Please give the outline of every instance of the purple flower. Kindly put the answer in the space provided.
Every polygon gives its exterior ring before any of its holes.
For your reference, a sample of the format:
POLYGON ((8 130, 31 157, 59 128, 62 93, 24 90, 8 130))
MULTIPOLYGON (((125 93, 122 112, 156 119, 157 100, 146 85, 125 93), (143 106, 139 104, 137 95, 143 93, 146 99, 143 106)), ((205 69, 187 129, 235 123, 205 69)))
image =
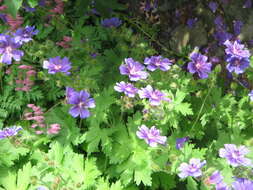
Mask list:
POLYGON ((219 45, 223 45, 226 40, 230 40, 233 36, 233 35, 225 31, 217 31, 214 33, 214 37, 219 43, 219 45))
POLYGON ((231 190, 231 189, 226 183, 222 182, 221 182, 217 184, 216 185, 216 190, 231 190))
POLYGON ((108 28, 117 27, 121 25, 122 23, 122 22, 119 18, 115 17, 110 18, 106 19, 105 19, 101 21, 101 25, 104 27, 108 28))
POLYGON ((234 32, 234 33, 237 37, 241 32, 241 28, 243 27, 243 22, 239 20, 237 20, 233 22, 234 32))
POLYGON ((14 36, 14 38, 16 42, 21 44, 26 43, 32 40, 33 35, 37 35, 39 31, 34 29, 36 28, 33 26, 26 26, 25 28, 21 28, 17 29, 17 31, 13 34, 14 36))
POLYGON ((130 83, 126 83, 123 81, 119 83, 116 83, 116 86, 114 88, 116 91, 121 92, 122 92, 129 97, 135 97, 135 95, 138 91, 138 89, 134 87, 134 85, 130 83))
POLYGON ((64 57, 62 60, 59 56, 52 58, 51 59, 50 57, 48 62, 47 60, 43 62, 43 67, 44 69, 48 69, 48 73, 51 74, 56 74, 57 72, 61 72, 66 74, 68 75, 70 74, 69 70, 71 69, 71 64, 72 64, 67 57, 64 57))
POLYGON ((253 101, 253 91, 252 89, 248 95, 249 96, 251 101, 253 101))
POLYGON ((243 6, 243 8, 251 8, 252 6, 252 0, 246 0, 243 6))
POLYGON ((215 13, 218 7, 217 3, 212 1, 212 3, 211 1, 208 5, 210 9, 211 9, 213 13, 215 13))
POLYGON ((216 184, 214 185, 221 183, 223 181, 223 177, 217 169, 214 173, 213 171, 213 174, 208 178, 208 182, 211 184, 216 184))
MULTIPOLYGON (((233 43, 228 40, 223 44, 227 47, 225 50, 227 56, 230 56, 227 58, 234 58, 232 57, 241 58, 248 58, 250 57, 250 53, 248 49, 244 48, 246 47, 238 41, 234 41, 233 43)), ((228 62, 230 61, 228 60, 227 60, 228 62)))
POLYGON ((122 64, 119 68, 122 75, 128 75, 130 80, 133 81, 137 81, 142 79, 146 79, 148 77, 148 73, 144 71, 143 71, 145 67, 140 63, 136 61, 135 61, 131 58, 126 58, 125 61, 126 64, 122 64))
POLYGON ((226 158, 229 164, 235 167, 238 166, 251 166, 251 160, 247 158, 244 156, 250 152, 245 146, 241 146, 237 147, 236 145, 232 144, 224 144, 225 148, 221 148, 219 151, 219 156, 223 158, 226 158))
POLYGON ((88 108, 94 108, 95 106, 95 102, 93 98, 89 98, 90 96, 91 95, 87 92, 82 90, 83 91, 77 92, 72 92, 68 100, 68 104, 73 104, 73 105, 69 111, 69 113, 74 117, 78 117, 80 114, 80 118, 86 118, 90 116, 90 112, 89 112, 88 108))
POLYGON ((12 62, 12 58, 17 61, 20 61, 22 56, 24 55, 23 51, 19 50, 17 50, 18 47, 19 49, 21 45, 20 44, 15 42, 14 38, 10 37, 12 36, 0 34, 0 62, 7 64, 11 64, 12 62))
POLYGON ((66 87, 66 98, 69 99, 72 95, 72 94, 76 92, 73 88, 69 87, 66 87))
POLYGON ((0 139, 2 139, 13 136, 17 135, 20 130, 22 130, 22 127, 20 126, 14 126, 9 128, 5 128, 2 130, 0 130, 0 139))
POLYGON ((182 148, 184 146, 185 142, 187 142, 189 139, 189 137, 185 137, 181 138, 177 138, 176 141, 176 149, 178 149, 178 150, 182 148))
POLYGON ((149 58, 150 57, 145 58, 144 63, 144 64, 148 65, 147 68, 147 69, 151 71, 156 71, 154 70, 159 69, 163 71, 166 71, 170 69, 172 63, 171 60, 167 59, 168 58, 164 58, 161 56, 152 56, 149 58))
POLYGON ((193 28, 198 20, 197 18, 191 18, 187 20, 187 25, 189 28, 193 28))
POLYGON ((192 158, 191 158, 188 165, 188 163, 181 163, 181 164, 178 169, 179 169, 180 173, 177 175, 181 178, 185 178, 189 176, 196 177, 198 177, 202 175, 202 173, 201 169, 206 163, 205 159, 202 163, 200 159, 192 158))
POLYGON ((250 179, 241 178, 239 179, 236 180, 238 181, 233 182, 232 187, 236 190, 252 190, 253 188, 253 181, 249 180, 250 179))
POLYGON ((156 106, 160 105, 162 100, 170 102, 171 100, 168 98, 166 98, 166 95, 160 91, 159 90, 155 90, 149 85, 145 88, 143 88, 138 91, 139 96, 141 99, 146 98, 148 98, 150 103, 150 105, 155 106, 156 106))
POLYGON ((1 13, 0 14, 0 18, 4 23, 7 22, 6 15, 7 14, 1 13))
POLYGON ((229 72, 235 72, 236 74, 240 74, 244 72, 246 68, 248 68, 250 64, 250 62, 248 58, 243 58, 241 59, 233 57, 232 58, 230 57, 226 60, 229 60, 229 65, 228 63, 226 67, 229 72))
POLYGON ((140 130, 136 132, 136 134, 140 139, 144 139, 147 144, 152 147, 157 147, 157 144, 166 144, 167 137, 165 136, 160 136, 160 131, 158 128, 157 130, 155 126, 152 126, 150 129, 145 126, 146 125, 142 125, 137 128, 140 130))
POLYGON ((198 73, 198 76, 202 79, 207 78, 209 73, 211 72, 211 68, 212 64, 208 62, 207 63, 208 57, 199 53, 192 52, 190 55, 191 62, 188 63, 188 67, 187 67, 189 72, 195 74, 193 73, 198 73))

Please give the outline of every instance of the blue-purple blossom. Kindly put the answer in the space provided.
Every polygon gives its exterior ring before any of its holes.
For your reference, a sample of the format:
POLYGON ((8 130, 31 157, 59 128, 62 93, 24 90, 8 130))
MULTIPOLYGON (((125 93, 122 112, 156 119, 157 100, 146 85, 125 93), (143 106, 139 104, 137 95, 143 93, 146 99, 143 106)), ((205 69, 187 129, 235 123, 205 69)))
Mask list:
POLYGON ((68 75, 70 74, 69 70, 71 69, 71 64, 72 64, 67 57, 64 57, 62 60, 58 55, 57 57, 51 58, 49 58, 48 62, 47 60, 43 62, 43 67, 44 69, 48 69, 48 73, 51 74, 56 74, 57 72, 61 72, 66 74, 68 75))
POLYGON ((253 101, 253 91, 252 89, 248 95, 249 96, 251 101, 253 101))
POLYGON ((181 178, 185 178, 189 176, 196 177, 200 177, 202 174, 201 168, 206 164, 206 161, 205 160, 201 162, 201 160, 200 159, 192 158, 191 158, 189 162, 189 164, 184 162, 183 164, 182 162, 178 169, 181 172, 177 175, 181 178))
POLYGON ((76 92, 73 88, 69 87, 66 87, 66 95, 67 101, 72 95, 72 94, 76 92))
POLYGON ((217 169, 216 171, 212 173, 212 174, 208 179, 208 183, 211 184, 215 184, 216 185, 222 182, 223 181, 223 177, 217 169))
POLYGON ((251 8, 252 6, 252 0, 246 0, 243 6, 243 8, 251 8))
POLYGON ((223 45, 226 40, 230 40, 233 36, 233 35, 225 31, 216 31, 213 36, 214 36, 214 37, 219 43, 219 45, 223 45))
POLYGON ((125 60, 125 64, 123 64, 119 67, 121 75, 128 75, 131 82, 132 81, 137 81, 142 79, 146 79, 148 77, 148 73, 145 71, 143 71, 145 68, 142 64, 136 61, 131 58, 126 58, 125 60))
POLYGON ((102 26, 107 28, 118 27, 122 24, 122 22, 119 18, 115 17, 113 17, 111 18, 105 19, 101 21, 101 24, 102 26))
POLYGON ((253 188, 253 181, 252 181, 248 179, 243 178, 239 178, 234 182, 233 182, 232 186, 234 189, 235 190, 252 190, 253 188))
POLYGON ((201 79, 207 78, 209 73, 211 72, 211 68, 212 64, 209 62, 207 62, 208 58, 208 57, 199 53, 194 52, 190 54, 190 56, 191 62, 189 62, 187 68, 189 72, 193 74, 196 72, 201 79))
POLYGON ((189 28, 193 28, 198 20, 197 18, 191 18, 187 20, 187 25, 189 28))
POLYGON ((150 103, 150 105, 155 106, 157 106, 161 104, 161 101, 165 101, 169 102, 172 100, 168 98, 167 98, 165 94, 162 92, 156 89, 154 89, 149 85, 147 85, 146 88, 143 88, 138 91, 139 96, 141 99, 146 98, 148 98, 150 103))
POLYGON ((32 26, 26 26, 25 28, 21 28, 17 29, 17 30, 13 35, 16 42, 21 44, 26 43, 30 41, 31 41, 33 36, 38 34, 39 31, 34 28, 36 27, 32 26))
POLYGON ((232 144, 225 144, 224 147, 226 148, 221 148, 219 151, 219 156, 223 158, 226 158, 228 163, 233 166, 235 167, 240 166, 251 166, 251 160, 245 157, 245 155, 246 155, 250 152, 249 149, 244 146, 241 146, 237 147, 236 145, 232 144))
POLYGON ((238 59, 240 58, 233 57, 231 58, 230 56, 229 61, 229 62, 226 67, 229 72, 235 72, 236 74, 240 74, 244 72, 246 68, 248 68, 250 64, 250 60, 248 58, 244 58, 238 59))
POLYGON ((135 96, 138 91, 138 89, 134 87, 134 85, 130 83, 126 83, 123 81, 119 82, 121 83, 116 83, 116 86, 114 88, 116 91, 121 92, 122 92, 129 97, 135 97, 135 96))
POLYGON ((182 138, 177 138, 176 141, 176 149, 178 149, 178 150, 182 148, 183 148, 184 144, 189 140, 189 137, 184 137, 182 138))
POLYGON ((14 126, 12 127, 5 128, 2 130, 0 130, 0 139, 2 139, 17 135, 20 130, 22 130, 22 127, 20 126, 14 126))
POLYGON ((160 131, 158 128, 157 130, 155 126, 152 126, 150 129, 145 126, 146 125, 142 125, 137 128, 140 130, 136 132, 136 134, 140 139, 144 139, 147 144, 152 147, 157 147, 158 144, 166 144, 167 137, 166 136, 162 136, 160 135, 160 131))
POLYGON ((74 105, 70 108, 69 112, 72 116, 76 118, 76 117, 80 116, 80 118, 86 118, 90 116, 90 112, 89 112, 88 108, 94 108, 95 106, 95 102, 93 98, 89 98, 90 96, 91 95, 87 92, 82 90, 83 91, 78 92, 74 92, 70 93, 68 100, 68 104, 72 104, 74 105))
POLYGON ((7 22, 6 14, 2 13, 0 13, 0 18, 4 23, 7 22))
POLYGON ((15 39, 8 35, 0 34, 0 62, 7 64, 11 64, 12 62, 12 58, 16 61, 20 61, 22 56, 24 55, 23 51, 16 49, 21 47, 21 45, 20 44, 15 42, 15 39))
POLYGON ((147 67, 147 69, 151 71, 155 71, 157 69, 161 69, 159 70, 165 71, 169 70, 172 64, 172 61, 166 58, 164 58, 161 56, 153 56, 145 58, 144 63, 145 65, 149 65, 147 67))
POLYGON ((218 4, 215 2, 211 1, 208 5, 210 9, 211 9, 213 13, 215 13, 218 7, 218 4))
POLYGON ((241 32, 241 30, 243 26, 243 22, 239 20, 237 20, 233 22, 234 32, 234 33, 237 37, 241 32))

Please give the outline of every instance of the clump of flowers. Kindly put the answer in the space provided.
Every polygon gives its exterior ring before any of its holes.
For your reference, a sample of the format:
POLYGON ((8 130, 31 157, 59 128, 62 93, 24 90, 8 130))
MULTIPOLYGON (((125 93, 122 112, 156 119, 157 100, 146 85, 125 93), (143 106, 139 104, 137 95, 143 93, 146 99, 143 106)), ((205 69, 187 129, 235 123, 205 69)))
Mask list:
POLYGON ((71 47, 70 43, 72 40, 72 38, 68 36, 64 36, 62 41, 55 43, 59 46, 65 48, 70 48, 71 47))
POLYGON ((11 127, 8 127, 1 130, 0 131, 0 139, 2 139, 10 137, 17 135, 20 130, 22 130, 22 127, 20 126, 15 126, 11 127))
POLYGON ((168 71, 170 68, 172 64, 172 61, 166 58, 164 58, 161 56, 153 56, 145 58, 144 63, 146 66, 147 64, 147 69, 151 71, 156 71, 154 70, 159 69, 163 71, 168 71))
POLYGON ((119 27, 122 23, 122 22, 119 18, 115 17, 111 17, 113 18, 108 18, 101 21, 101 25, 104 27, 108 28, 119 27))
POLYGON ((21 71, 20 73, 19 71, 18 79, 16 80, 16 84, 20 86, 21 87, 16 87, 15 90, 18 91, 24 91, 26 92, 30 90, 34 83, 34 81, 30 78, 34 76, 35 76, 36 72, 32 66, 26 65, 21 65, 17 67, 22 70, 21 71))
POLYGON ((233 166, 235 167, 240 166, 251 166, 251 160, 245 157, 245 155, 246 155, 250 152, 249 149, 244 146, 241 146, 237 147, 236 145, 232 144, 225 144, 224 147, 226 148, 221 148, 219 151, 219 156, 223 158, 226 158, 228 163, 233 166))
POLYGON ((12 64, 12 59, 14 59, 16 61, 20 61, 22 56, 24 55, 24 52, 20 50, 17 49, 21 47, 21 44, 17 43, 14 38, 13 39, 10 35, 0 34, 0 62, 7 64, 12 64))
POLYGON ((34 122, 33 123, 31 126, 32 129, 33 127, 36 131, 34 132, 37 134, 42 134, 44 133, 45 123, 44 113, 39 106, 35 106, 34 104, 28 104, 27 107, 32 109, 32 111, 30 112, 25 113, 24 115, 24 119, 30 121, 34 122))
POLYGON ((31 41, 33 36, 38 34, 39 31, 34 28, 36 27, 32 26, 27 26, 24 28, 18 28, 16 32, 13 35, 16 42, 21 44, 22 45, 23 43, 27 43, 27 42, 31 41))
POLYGON ((129 97, 134 98, 132 97, 136 97, 135 96, 138 91, 138 89, 134 87, 134 85, 130 83, 126 83, 123 81, 119 82, 121 83, 116 83, 116 86, 114 88, 116 91, 121 92, 122 92, 129 97))
POLYGON ((132 81, 137 81, 142 79, 146 79, 148 77, 148 73, 145 71, 143 71, 145 68, 142 64, 136 61, 131 58, 126 58, 125 60, 125 64, 122 64, 119 69, 120 69, 120 73, 123 75, 128 75, 131 82, 132 81))
POLYGON ((185 163, 181 163, 181 164, 178 169, 179 169, 180 173, 177 175, 181 178, 185 178, 189 176, 196 177, 200 177, 202 174, 201 168, 206 164, 206 161, 205 160, 201 162, 201 160, 200 159, 192 158, 191 158, 189 162, 189 164, 184 162, 185 163))
POLYGON ((51 124, 49 128, 48 130, 47 128, 47 134, 58 134, 61 129, 61 128, 60 124, 54 123, 56 124, 51 124))
POLYGON ((64 74, 68 75, 70 74, 69 70, 71 69, 71 64, 72 64, 67 57, 64 57, 62 60, 58 55, 57 57, 51 58, 48 59, 50 60, 45 60, 43 63, 43 67, 44 69, 48 69, 48 73, 51 74, 55 74, 59 72, 66 73, 64 74))
POLYGON ((168 98, 167 98, 165 94, 162 92, 156 89, 154 89, 149 85, 145 88, 143 88, 138 91, 138 93, 141 99, 145 98, 149 99, 150 105, 155 106, 157 106, 161 104, 161 101, 165 101, 169 102, 172 100, 168 98))
POLYGON ((208 62, 207 63, 208 57, 199 53, 193 52, 190 55, 191 62, 189 62, 187 68, 189 72, 193 74, 196 72, 201 79, 207 78, 209 73, 211 72, 211 68, 212 64, 208 62))
POLYGON ((233 36, 233 35, 227 32, 227 27, 223 20, 223 19, 220 15, 216 17, 214 21, 215 25, 216 25, 214 34, 213 35, 216 40, 217 40, 219 45, 223 45, 223 44, 226 40, 230 40, 233 36))
POLYGON ((146 125, 140 125, 142 126, 138 127, 139 131, 136 132, 136 134, 140 139, 144 139, 147 144, 152 147, 157 147, 158 144, 162 144, 165 145, 166 143, 167 138, 166 136, 162 136, 160 135, 160 131, 158 128, 157 130, 155 126, 152 126, 150 129, 145 126, 146 125))
POLYGON ((236 74, 240 74, 244 72, 246 68, 248 68, 250 63, 249 56, 250 58, 250 53, 248 49, 244 48, 246 47, 238 41, 231 42, 227 40, 224 44, 226 47, 225 51, 226 55, 226 60, 229 64, 225 67, 227 68, 229 72, 235 72, 236 74))
POLYGON ((90 98, 90 94, 82 89, 80 92, 72 91, 71 88, 67 88, 66 94, 67 98, 67 103, 74 105, 70 108, 69 113, 74 117, 78 117, 79 115, 81 119, 86 118, 90 116, 90 111, 87 109, 90 108, 94 108, 95 106, 95 102, 93 98, 90 98))
POLYGON ((8 25, 9 25, 11 30, 15 30, 20 27, 23 23, 23 17, 21 17, 21 16, 17 14, 16 17, 17 18, 13 18, 10 14, 7 14, 6 17, 6 21, 8 25))

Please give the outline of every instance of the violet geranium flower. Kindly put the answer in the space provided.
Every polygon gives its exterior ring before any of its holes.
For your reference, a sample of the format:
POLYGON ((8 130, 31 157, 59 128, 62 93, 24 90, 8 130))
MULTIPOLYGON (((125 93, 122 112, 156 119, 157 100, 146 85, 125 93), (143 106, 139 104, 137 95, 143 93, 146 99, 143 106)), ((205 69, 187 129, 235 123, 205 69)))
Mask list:
POLYGON ((149 84, 146 88, 143 88, 138 91, 139 96, 141 99, 146 98, 148 98, 150 103, 150 105, 155 106, 157 106, 161 104, 161 101, 165 101, 169 102, 172 100, 168 98, 167 98, 165 94, 158 90, 154 90, 149 84))
POLYGON ((148 73, 144 71, 143 71, 145 67, 140 63, 136 61, 131 58, 126 58, 125 61, 126 64, 122 64, 119 68, 122 75, 128 75, 131 82, 132 81, 137 81, 142 79, 146 79, 148 77, 148 73))
POLYGON ((227 69, 230 73, 235 72, 236 74, 240 74, 244 72, 246 68, 248 68, 250 64, 250 60, 247 58, 242 58, 240 59, 235 57, 230 58, 232 57, 229 58, 229 62, 226 66, 227 69))
POLYGON ((176 149, 178 149, 178 150, 182 148, 184 146, 185 142, 187 142, 189 139, 189 137, 185 137, 181 138, 177 138, 176 141, 176 149))
POLYGON ((13 35, 16 42, 21 44, 26 43, 30 41, 31 41, 33 36, 38 34, 39 31, 34 28, 36 27, 32 26, 26 26, 25 28, 21 28, 17 29, 17 30, 13 35))
POLYGON ((220 171, 216 170, 216 171, 212 173, 212 174, 208 179, 208 183, 211 184, 215 184, 216 185, 222 182, 223 181, 223 177, 220 173, 220 171))
POLYGON ((189 62, 187 68, 189 72, 193 74, 196 72, 201 79, 207 78, 209 73, 211 72, 211 68, 212 64, 208 62, 207 63, 208 57, 199 53, 192 52, 190 55, 191 62, 189 62))
POLYGON ((5 128, 2 130, 0 130, 0 139, 2 139, 17 135, 20 130, 22 130, 22 127, 20 126, 14 126, 12 127, 5 128))
POLYGON ((222 158, 226 158, 228 163, 233 166, 235 167, 240 166, 251 166, 251 160, 247 158, 244 156, 250 152, 249 149, 244 146, 241 146, 237 147, 236 145, 232 144, 225 144, 224 147, 226 148, 221 148, 219 151, 219 156, 222 158))
POLYGON ((152 56, 149 58, 150 57, 145 58, 144 63, 144 64, 148 65, 147 68, 147 69, 151 71, 155 71, 157 69, 161 69, 159 70, 165 71, 169 70, 172 64, 171 60, 167 59, 168 58, 164 58, 161 56, 152 56))
POLYGON ((20 61, 22 56, 24 55, 23 51, 19 50, 16 49, 21 47, 21 45, 20 44, 15 42, 15 39, 8 35, 6 35, 0 34, 0 62, 10 65, 9 64, 13 63, 12 62, 12 58, 16 61, 20 61))
POLYGON ((147 144, 152 147, 157 147, 157 144, 166 144, 167 137, 166 136, 162 136, 160 135, 160 131, 158 128, 157 130, 155 126, 153 126, 149 129, 144 125, 140 125, 142 126, 138 127, 139 131, 136 132, 136 134, 140 139, 144 139, 147 144))
POLYGON ((116 91, 121 92, 122 92, 129 97, 135 97, 135 95, 138 91, 138 89, 134 87, 134 85, 130 83, 126 83, 123 81, 119 82, 121 83, 116 83, 116 86, 114 88, 116 91))
POLYGON ((68 104, 73 104, 73 105, 69 111, 69 112, 72 116, 76 118, 77 117, 80 115, 80 118, 86 118, 90 116, 90 112, 89 112, 88 108, 94 108, 95 106, 95 102, 93 98, 89 98, 90 96, 91 95, 87 92, 82 90, 83 91, 77 92, 72 92, 68 100, 68 104))
POLYGON ((70 74, 69 70, 71 69, 71 64, 72 64, 67 57, 64 57, 62 60, 59 56, 52 58, 51 59, 50 57, 48 62, 47 60, 43 62, 43 67, 44 69, 48 69, 48 73, 51 74, 56 74, 57 72, 61 72, 66 74, 68 75, 70 74))
POLYGON ((250 57, 250 53, 248 49, 244 48, 246 47, 238 41, 237 40, 233 42, 231 42, 228 40, 227 39, 224 43, 224 44, 226 47, 225 52, 227 56, 228 56, 226 61, 229 62, 230 62, 231 57, 232 58, 240 58, 238 59, 244 58, 248 58, 250 57))
POLYGON ((202 163, 200 159, 192 158, 191 158, 189 162, 189 164, 184 162, 185 163, 181 163, 181 164, 178 169, 179 169, 180 173, 177 175, 181 178, 185 178, 189 176, 196 177, 198 177, 202 175, 202 173, 201 169, 206 163, 205 159, 202 163))
POLYGON ((76 92, 73 88, 69 87, 66 87, 66 95, 67 101, 72 95, 72 94, 76 92))
POLYGON ((234 183, 233 181, 232 187, 236 190, 252 190, 253 188, 253 181, 252 181, 248 179, 242 178, 237 179, 234 183))
POLYGON ((108 28, 119 27, 122 23, 122 22, 119 18, 115 17, 113 17, 111 18, 105 19, 101 21, 101 25, 104 27, 108 28))

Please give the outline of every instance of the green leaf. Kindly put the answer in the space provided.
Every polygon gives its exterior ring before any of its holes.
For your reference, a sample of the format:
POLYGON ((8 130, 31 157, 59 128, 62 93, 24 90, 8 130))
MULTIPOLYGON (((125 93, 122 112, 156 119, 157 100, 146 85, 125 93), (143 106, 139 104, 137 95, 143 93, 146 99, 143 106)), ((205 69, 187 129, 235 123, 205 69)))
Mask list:
POLYGON ((31 168, 31 164, 30 162, 23 166, 23 169, 21 169, 18 171, 17 182, 17 186, 19 190, 27 190, 28 187, 30 182, 31 172, 32 166, 31 168))
POLYGON ((96 165, 96 158, 87 158, 85 161, 84 178, 84 187, 86 188, 90 188, 94 186, 95 186, 96 182, 96 180, 101 174, 101 173, 98 169, 96 165))
POLYGON ((38 5, 38 0, 28 0, 28 3, 31 8, 33 8, 38 5))
POLYGON ((191 177, 188 177, 187 180, 187 186, 186 184, 187 190, 198 190, 198 185, 196 181, 191 177))
POLYGON ((16 17, 17 13, 21 6, 23 2, 23 0, 5 0, 4 3, 7 7, 7 12, 9 13, 14 17, 16 17))

